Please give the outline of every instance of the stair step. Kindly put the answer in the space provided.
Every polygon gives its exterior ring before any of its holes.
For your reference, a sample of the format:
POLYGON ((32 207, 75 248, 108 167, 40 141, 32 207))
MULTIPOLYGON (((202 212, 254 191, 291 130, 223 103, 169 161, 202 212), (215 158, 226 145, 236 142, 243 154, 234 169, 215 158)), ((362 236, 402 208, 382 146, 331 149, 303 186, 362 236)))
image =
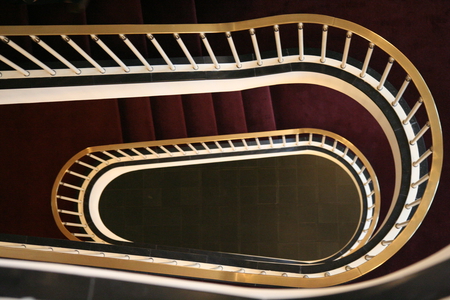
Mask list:
POLYGON ((153 122, 153 118, 149 97, 140 97, 142 98, 120 99, 118 101, 122 127, 122 133, 124 142, 137 142, 155 140, 155 132, 153 122))
POLYGON ((217 128, 219 134, 226 134, 243 133, 248 132, 246 122, 244 107, 242 99, 242 95, 240 91, 235 92, 226 92, 216 93, 212 94, 213 98, 214 107, 216 120, 217 120, 217 128))
POLYGON ((203 94, 182 95, 183 102, 184 116, 185 116, 187 132, 189 137, 207 136, 216 135, 218 134, 216 120, 212 95, 208 93, 203 94))
POLYGON ((158 96, 150 98, 156 139, 170 139, 187 137, 186 123, 185 120, 181 95, 175 95, 173 96, 158 96))
POLYGON ((246 122, 248 131, 250 132, 267 131, 276 130, 275 118, 272 106, 272 101, 269 87, 263 87, 247 90, 242 91, 242 98, 245 111, 246 122))

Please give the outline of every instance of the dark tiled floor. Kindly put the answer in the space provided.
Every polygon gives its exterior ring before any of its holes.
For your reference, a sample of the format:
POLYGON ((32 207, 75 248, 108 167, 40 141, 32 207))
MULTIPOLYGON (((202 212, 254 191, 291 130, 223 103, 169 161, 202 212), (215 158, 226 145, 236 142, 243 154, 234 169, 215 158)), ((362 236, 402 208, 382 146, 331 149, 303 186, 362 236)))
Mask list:
POLYGON ((326 257, 340 250, 351 238, 359 222, 360 206, 357 190, 347 173, 334 163, 324 158, 308 155, 287 156, 262 159, 138 171, 122 175, 108 186, 101 197, 100 212, 105 225, 121 237, 138 242, 220 251, 306 260, 312 260, 326 257))

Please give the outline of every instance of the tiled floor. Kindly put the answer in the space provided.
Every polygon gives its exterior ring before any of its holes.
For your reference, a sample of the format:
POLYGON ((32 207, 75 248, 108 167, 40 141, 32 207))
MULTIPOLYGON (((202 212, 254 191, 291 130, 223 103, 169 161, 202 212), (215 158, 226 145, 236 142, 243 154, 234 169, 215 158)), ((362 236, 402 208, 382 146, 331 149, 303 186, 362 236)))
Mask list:
POLYGON ((100 212, 105 225, 121 237, 138 242, 220 251, 306 260, 312 260, 326 257, 338 251, 351 239, 359 221, 361 207, 357 190, 348 174, 333 162, 321 157, 309 155, 287 156, 231 162, 138 171, 122 175, 108 186, 101 197, 100 212))

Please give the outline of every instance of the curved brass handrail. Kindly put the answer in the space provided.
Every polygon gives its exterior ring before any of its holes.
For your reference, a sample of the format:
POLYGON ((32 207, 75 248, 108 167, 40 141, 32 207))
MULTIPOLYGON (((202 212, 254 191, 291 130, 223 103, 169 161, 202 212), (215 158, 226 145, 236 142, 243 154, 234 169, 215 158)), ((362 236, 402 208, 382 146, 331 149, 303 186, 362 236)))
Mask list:
MULTIPOLYGON (((197 34, 202 33, 232 32, 276 25, 294 23, 312 23, 325 25, 342 29, 359 36, 371 42, 371 47, 375 46, 383 50, 401 66, 416 88, 420 95, 420 100, 425 108, 431 133, 432 147, 431 163, 427 176, 410 183, 413 189, 417 185, 426 182, 426 187, 417 209, 411 219, 398 223, 397 232, 393 241, 388 241, 381 252, 366 256, 367 261, 348 271, 353 274, 357 268, 359 274, 363 274, 377 267, 397 252, 413 234, 424 218, 431 204, 438 185, 442 169, 443 153, 442 131, 438 114, 433 98, 425 82, 418 71, 407 57, 401 53, 398 49, 374 32, 354 23, 344 20, 327 16, 307 14, 295 14, 270 17, 240 22, 217 24, 150 25, 116 25, 58 26, 31 26, 0 27, 0 34, 7 35, 46 35, 69 34, 79 35, 84 34, 116 34, 121 33, 138 34, 191 33, 197 34)), ((323 278, 315 278, 314 286, 325 285, 344 282, 351 277, 331 273, 323 278)), ((417 146, 410 145, 408 151, 412 153, 411 170, 415 167, 414 164, 419 155, 417 146)), ((415 140, 413 128, 404 122, 404 130, 407 137, 411 142, 415 140)), ((377 90, 377 85, 382 83, 370 76, 365 76, 362 80, 377 90)), ((393 108, 401 122, 406 114, 400 106, 393 108)), ((378 91, 384 98, 390 102, 396 97, 390 92, 378 91)), ((338 64, 330 59, 325 63, 334 67, 339 68, 338 64)), ((349 68, 344 70, 358 77, 357 72, 349 68)), ((397 175, 397 191, 401 185, 397 175)))

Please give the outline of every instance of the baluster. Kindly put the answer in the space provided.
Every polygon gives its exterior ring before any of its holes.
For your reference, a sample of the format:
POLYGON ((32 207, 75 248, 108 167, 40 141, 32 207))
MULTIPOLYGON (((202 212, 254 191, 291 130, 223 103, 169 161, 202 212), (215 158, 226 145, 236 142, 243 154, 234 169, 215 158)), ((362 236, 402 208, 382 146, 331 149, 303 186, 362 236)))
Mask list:
POLYGON ((14 42, 8 38, 4 36, 0 36, 0 38, 3 42, 11 47, 26 57, 44 70, 48 73, 53 76, 56 75, 56 72, 43 63, 28 52, 14 42))
POLYGON ((426 152, 422 154, 420 158, 412 164, 415 168, 416 167, 433 153, 432 146, 431 148, 426 151, 426 152))
POLYGON ((184 155, 186 155, 186 152, 181 149, 178 145, 174 144, 173 146, 184 155))
POLYGON ((278 62, 281 63, 284 61, 282 54, 282 50, 280 36, 279 27, 278 25, 274 25, 274 30, 276 45, 278 58, 278 62))
POLYGON ((231 50, 236 63, 236 67, 239 68, 243 67, 242 66, 238 55, 237 52, 234 42, 232 38, 232 36, 230 32, 226 32, 226 36, 231 50))
POLYGON ((404 206, 406 209, 410 209, 415 206, 419 205, 421 202, 422 198, 420 198, 416 200, 415 201, 408 204, 404 204, 406 205, 404 206))
POLYGON ((108 165, 109 165, 109 162, 106 161, 98 157, 97 156, 90 153, 86 155, 102 163, 104 163, 108 165))
POLYGON ((368 51, 367 52, 364 63, 363 64, 362 71, 360 75, 361 78, 365 77, 366 73, 373 51, 375 45, 373 43, 369 43, 368 51))
POLYGON ((144 159, 147 159, 147 156, 143 154, 134 148, 130 148, 130 150, 136 154, 144 159))
POLYGON ((130 72, 130 70, 115 53, 105 44, 104 43, 97 35, 91 34, 91 38, 118 64, 126 73, 130 72))
POLYGON ((81 200, 76 199, 64 196, 58 195, 57 194, 56 198, 64 200, 73 202, 77 203, 81 203, 81 200))
POLYGON ((33 35, 30 35, 31 39, 51 54, 65 65, 77 75, 81 74, 81 70, 77 68, 66 59, 57 52, 38 37, 33 35))
POLYGON ((161 149, 168 154, 170 155, 168 156, 173 156, 173 153, 172 153, 163 146, 159 146, 160 150, 161 149))
POLYGON ((212 153, 210 148, 203 142, 201 142, 202 146, 209 152, 207 153, 212 153))
POLYGON ((102 67, 94 60, 82 49, 68 36, 66 35, 61 35, 61 36, 63 39, 65 41, 81 55, 94 67, 101 73, 103 74, 106 72, 104 68, 102 67))
POLYGON ((348 56, 350 45, 351 44, 352 32, 348 31, 346 35, 346 40, 345 42, 343 54, 341 66, 342 69, 345 69, 348 56))
POLYGON ((142 55, 127 37, 123 34, 119 34, 119 36, 130 49, 136 56, 147 69, 149 71, 153 71, 153 68, 142 55))
POLYGON ((145 148, 145 149, 150 152, 154 155, 159 158, 160 156, 160 155, 150 148, 148 147, 145 148))
POLYGON ((194 147, 193 146, 192 144, 186 144, 197 154, 199 154, 198 150, 194 147))
POLYGON ((191 55, 188 49, 187 48, 179 35, 180 34, 174 33, 173 35, 175 39, 186 56, 191 64, 191 65, 194 70, 198 70, 199 67, 198 66, 191 55))
POLYGON ((258 66, 262 66, 263 63, 261 57, 258 44, 257 39, 255 32, 255 28, 254 30, 253 28, 249 30, 253 46, 258 66))
POLYGON ((414 188, 415 188, 423 183, 429 179, 429 174, 427 174, 425 175, 418 180, 418 181, 411 184, 411 187, 414 188))
POLYGON ((322 34, 322 40, 321 51, 321 55, 320 62, 323 63, 326 61, 326 51, 327 41, 328 27, 327 25, 323 25, 322 34))
POLYGON ((214 53, 207 39, 205 34, 204 33, 200 33, 200 36, 210 57, 216 69, 220 69, 220 66, 214 53))
POLYGON ((304 50, 303 33, 303 23, 298 23, 298 27, 299 43, 299 60, 302 61, 304 60, 304 50))
POLYGON ((377 85, 377 90, 379 90, 379 91, 383 89, 384 84, 391 69, 395 60, 391 57, 389 57, 389 59, 382 76, 380 80, 380 82, 378 86, 377 85))
POLYGON ((117 157, 114 155, 106 151, 102 151, 102 153, 108 156, 113 159, 118 160, 116 161, 121 161, 121 158, 117 157))
POLYGON ((120 149, 119 149, 115 151, 117 151, 117 152, 130 159, 130 160, 134 160, 134 158, 122 150, 120 149))
POLYGON ((391 104, 394 108, 396 106, 403 95, 405 91, 411 80, 411 77, 408 75, 407 75, 400 89, 397 94, 397 95, 395 99, 391 104))
POLYGON ((413 140, 410 141, 410 145, 414 145, 417 141, 419 139, 423 136, 430 127, 430 124, 431 123, 427 122, 418 133, 413 139, 413 140))
POLYGON ((155 37, 151 34, 147 34, 147 38, 150 40, 162 57, 168 66, 169 66, 170 70, 174 71, 176 69, 175 67, 158 42, 155 37))
POLYGON ((2 61, 6 64, 20 73, 25 76, 27 77, 31 74, 29 72, 20 67, 16 64, 11 61, 5 57, 1 55, 0 56, 0 61, 2 61))
POLYGON ((422 104, 423 103, 423 99, 420 97, 418 101, 416 102, 414 106, 409 113, 405 120, 403 120, 403 124, 406 125, 415 114, 418 110, 422 104))

